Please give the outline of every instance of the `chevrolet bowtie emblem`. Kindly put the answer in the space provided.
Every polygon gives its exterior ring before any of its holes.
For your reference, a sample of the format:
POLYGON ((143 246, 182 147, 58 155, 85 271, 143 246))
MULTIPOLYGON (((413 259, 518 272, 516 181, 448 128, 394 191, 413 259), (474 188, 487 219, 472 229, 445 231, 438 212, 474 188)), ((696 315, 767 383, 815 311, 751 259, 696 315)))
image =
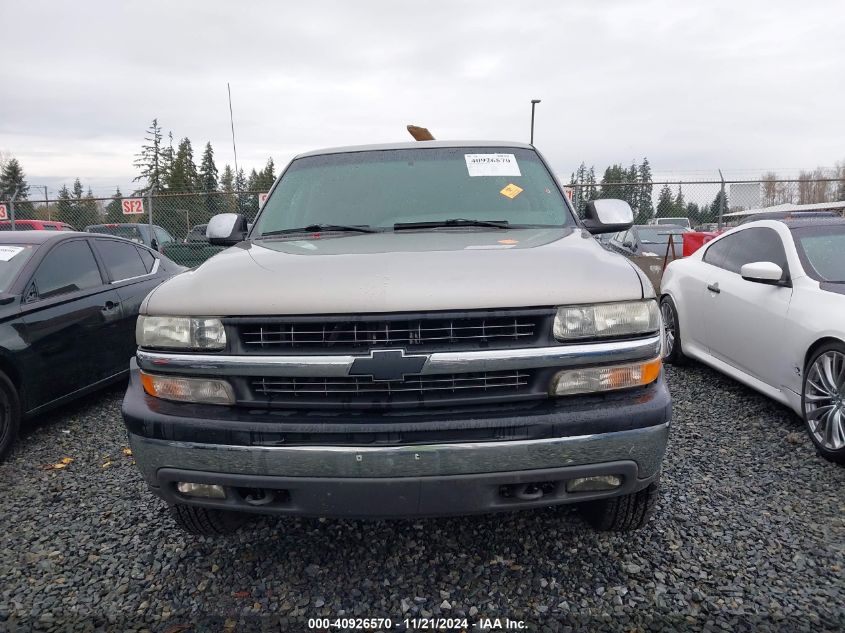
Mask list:
POLYGON ((428 359, 426 355, 406 356, 404 350, 373 350, 369 356, 356 358, 348 372, 348 376, 370 376, 375 381, 382 381, 403 380, 406 375, 419 374, 428 359))

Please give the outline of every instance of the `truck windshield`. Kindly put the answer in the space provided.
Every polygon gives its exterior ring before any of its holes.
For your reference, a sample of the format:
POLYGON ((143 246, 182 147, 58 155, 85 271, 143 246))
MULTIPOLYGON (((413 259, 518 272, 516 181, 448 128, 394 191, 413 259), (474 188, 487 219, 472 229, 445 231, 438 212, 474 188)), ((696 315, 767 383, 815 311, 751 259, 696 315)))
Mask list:
POLYGON ((313 225, 360 226, 393 231, 394 225, 421 222, 437 224, 458 219, 462 222, 449 224, 467 230, 485 230, 474 221, 504 222, 511 226, 568 226, 575 222, 553 178, 533 150, 506 147, 461 147, 379 150, 318 155, 297 159, 291 164, 265 204, 252 233, 254 237, 313 225))

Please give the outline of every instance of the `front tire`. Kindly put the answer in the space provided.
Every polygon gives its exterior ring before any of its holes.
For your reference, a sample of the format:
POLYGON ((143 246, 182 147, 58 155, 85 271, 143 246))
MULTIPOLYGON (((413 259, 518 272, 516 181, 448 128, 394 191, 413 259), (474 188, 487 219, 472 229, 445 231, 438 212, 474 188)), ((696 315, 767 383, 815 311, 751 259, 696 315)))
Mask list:
POLYGON ((17 436, 20 424, 20 403, 16 388, 5 373, 0 372, 0 461, 3 461, 11 450, 17 436))
POLYGON ((681 342, 681 333, 677 309, 672 299, 668 296, 665 296, 661 299, 660 306, 661 315, 663 323, 664 337, 665 338, 663 359, 666 363, 680 366, 686 364, 688 358, 683 354, 681 342))
POLYGON ((230 534, 238 530, 245 521, 245 517, 239 513, 183 504, 175 504, 170 506, 171 513, 177 525, 190 534, 202 536, 217 536, 230 534))
POLYGON ((814 352, 805 369, 802 391, 802 414, 809 436, 819 454, 826 459, 841 464, 845 464, 845 343, 830 343, 822 346, 814 352))
POLYGON ((658 501, 659 480, 656 480, 644 489, 627 495, 582 503, 579 509, 582 515, 593 528, 600 531, 613 531, 626 532, 642 528, 653 513, 658 501))

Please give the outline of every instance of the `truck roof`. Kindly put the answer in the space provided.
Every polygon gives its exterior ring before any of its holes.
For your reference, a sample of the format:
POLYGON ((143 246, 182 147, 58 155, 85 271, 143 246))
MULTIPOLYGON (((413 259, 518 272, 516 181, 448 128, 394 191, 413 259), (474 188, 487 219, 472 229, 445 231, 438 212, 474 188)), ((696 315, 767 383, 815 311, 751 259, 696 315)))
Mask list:
POLYGON ((388 150, 416 149, 427 148, 449 148, 472 147, 500 147, 524 149, 535 149, 531 144, 508 141, 473 141, 469 140, 439 141, 418 141, 350 146, 337 147, 314 150, 297 155, 294 160, 305 157, 330 154, 388 150))

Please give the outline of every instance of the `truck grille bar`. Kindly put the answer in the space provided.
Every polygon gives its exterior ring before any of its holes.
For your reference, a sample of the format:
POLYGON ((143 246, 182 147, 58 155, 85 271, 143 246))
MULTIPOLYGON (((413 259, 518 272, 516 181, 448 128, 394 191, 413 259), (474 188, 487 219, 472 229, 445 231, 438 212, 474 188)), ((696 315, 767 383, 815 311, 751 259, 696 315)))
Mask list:
POLYGON ((529 345, 538 337, 538 325, 545 315, 514 315, 510 316, 465 316, 454 318, 427 316, 420 318, 367 318, 360 320, 334 320, 328 318, 317 321, 286 321, 282 319, 255 323, 249 322, 239 324, 240 339, 246 353, 257 353, 289 350, 306 351, 312 350, 355 351, 403 346, 416 349, 470 349, 529 345))

